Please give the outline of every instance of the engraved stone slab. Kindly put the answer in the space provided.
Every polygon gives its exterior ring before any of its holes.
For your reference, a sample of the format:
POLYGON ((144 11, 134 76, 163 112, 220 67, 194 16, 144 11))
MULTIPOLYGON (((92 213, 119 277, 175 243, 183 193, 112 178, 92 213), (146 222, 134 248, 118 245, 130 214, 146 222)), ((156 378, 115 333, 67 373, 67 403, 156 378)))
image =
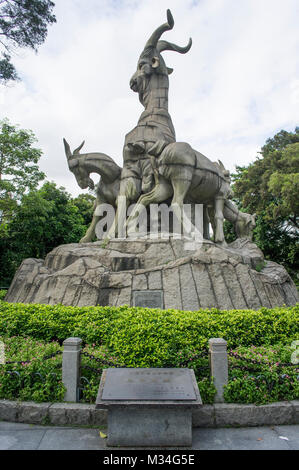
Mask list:
POLYGON ((142 400, 158 401, 167 400, 192 401, 197 399, 194 388, 191 371, 187 369, 159 368, 119 368, 115 369, 111 368, 106 371, 106 378, 101 399, 110 401, 119 400, 128 401, 126 400, 144 401, 142 400))
POLYGON ((137 307, 152 308, 159 308, 163 309, 163 291, 161 290, 143 290, 141 291, 133 291, 133 306, 137 307))

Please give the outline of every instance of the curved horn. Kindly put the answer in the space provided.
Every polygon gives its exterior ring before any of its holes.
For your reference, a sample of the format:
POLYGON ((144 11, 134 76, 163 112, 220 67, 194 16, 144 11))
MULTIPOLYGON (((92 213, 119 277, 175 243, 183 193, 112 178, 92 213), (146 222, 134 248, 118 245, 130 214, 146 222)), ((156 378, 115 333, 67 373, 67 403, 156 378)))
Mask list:
POLYGON ((157 50, 160 54, 163 51, 167 50, 174 51, 185 54, 186 53, 190 50, 192 43, 192 39, 190 38, 187 46, 183 47, 181 47, 167 41, 162 40, 158 42, 157 46, 157 50))
POLYGON ((222 170, 226 170, 222 162, 218 159, 218 163, 222 170))
POLYGON ((85 142, 84 140, 80 145, 79 147, 74 150, 73 154, 79 154, 81 149, 83 146, 85 142))
POLYGON ((145 46, 145 48, 150 47, 156 47, 158 41, 163 33, 167 31, 172 29, 174 25, 174 21, 171 13, 169 9, 167 11, 167 23, 165 23, 158 27, 151 36, 147 42, 145 46))
POLYGON ((65 151, 65 153, 67 157, 68 160, 72 158, 72 156, 73 156, 68 143, 64 137, 63 140, 65 151))

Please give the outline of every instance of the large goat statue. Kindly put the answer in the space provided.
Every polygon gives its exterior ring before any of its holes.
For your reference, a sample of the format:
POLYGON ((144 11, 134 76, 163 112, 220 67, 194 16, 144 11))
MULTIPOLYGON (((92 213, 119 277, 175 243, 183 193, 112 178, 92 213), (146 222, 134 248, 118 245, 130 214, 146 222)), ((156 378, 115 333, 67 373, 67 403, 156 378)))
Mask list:
MULTIPOLYGON (((90 181, 89 172, 94 171, 102 175, 102 181, 98 188, 98 201, 110 202, 118 208, 107 238, 118 236, 122 227, 118 227, 118 220, 126 221, 127 207, 138 201, 126 224, 128 229, 142 208, 152 204, 159 204, 171 199, 171 207, 181 223, 185 225, 184 203, 204 204, 206 219, 212 222, 215 243, 225 244, 223 225, 224 216, 233 222, 240 235, 249 233, 254 225, 254 217, 240 216, 237 208, 229 200, 233 194, 230 185, 230 175, 221 162, 213 162, 184 142, 176 142, 175 130, 168 109, 169 74, 173 71, 167 67, 161 54, 164 51, 173 51, 185 54, 190 50, 192 43, 191 38, 185 48, 161 39, 162 34, 173 28, 174 22, 171 12, 167 9, 167 22, 158 27, 149 38, 139 58, 136 71, 130 81, 130 88, 139 95, 139 100, 144 108, 136 127, 126 135, 123 150, 123 169, 119 168, 111 158, 104 154, 86 154, 79 157, 78 153, 82 145, 72 154, 66 141, 65 147, 70 169, 74 173, 81 188, 89 186, 90 181)), ((83 240, 90 241, 97 219, 95 215, 90 229, 83 240)), ((193 226, 189 222, 188 227, 193 226)))
MULTIPOLYGON (((186 47, 182 48, 168 42, 160 40, 162 33, 173 28, 174 22, 170 10, 167 10, 167 22, 161 26, 155 31, 147 42, 137 64, 137 69, 130 82, 131 88, 139 94, 139 99, 145 108, 135 129, 126 136, 127 147, 130 139, 131 149, 135 144, 144 151, 136 162, 135 168, 141 159, 147 163, 155 177, 155 185, 153 189, 140 196, 135 209, 128 220, 128 226, 138 213, 141 205, 146 206, 153 203, 161 203, 172 196, 171 207, 183 223, 183 204, 186 199, 190 202, 212 205, 214 209, 215 243, 225 243, 223 229, 223 215, 224 203, 232 194, 229 175, 221 163, 215 164, 202 154, 194 149, 187 143, 175 141, 175 135, 171 119, 168 113, 168 88, 169 84, 168 75, 173 71, 166 66, 161 54, 162 51, 169 50, 185 53, 190 49, 192 43, 191 39, 186 47)), ((131 153, 129 158, 124 159, 124 167, 122 175, 126 172, 128 162, 132 165, 131 153)))
MULTIPOLYGON (((116 209, 117 196, 119 192, 121 168, 116 164, 112 158, 105 154, 97 152, 92 153, 80 154, 80 151, 83 146, 84 142, 72 153, 69 145, 65 139, 63 139, 65 150, 70 171, 75 175, 77 182, 81 189, 89 188, 94 189, 94 182, 90 177, 90 173, 98 173, 101 177, 100 181, 96 188, 96 198, 93 209, 94 211, 92 221, 85 235, 80 241, 80 243, 92 242, 95 237, 95 229, 100 217, 97 213, 96 207, 102 204, 110 204, 116 209)), ((253 215, 241 212, 233 202, 229 200, 225 200, 224 207, 224 218, 232 223, 236 234, 238 238, 247 238, 252 239, 253 230, 255 226, 255 214, 253 215)), ((205 206, 205 210, 209 215, 203 220, 209 224, 210 222, 215 233, 214 208, 205 206)), ((205 238, 210 238, 208 226, 204 226, 204 233, 205 238)))

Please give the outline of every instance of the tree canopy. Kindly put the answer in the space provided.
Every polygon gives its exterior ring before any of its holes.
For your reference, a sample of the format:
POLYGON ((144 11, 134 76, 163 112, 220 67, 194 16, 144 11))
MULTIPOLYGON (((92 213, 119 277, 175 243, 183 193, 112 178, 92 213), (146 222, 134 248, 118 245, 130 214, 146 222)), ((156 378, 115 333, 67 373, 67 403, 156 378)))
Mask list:
POLYGON ((64 188, 58 188, 55 183, 45 182, 41 188, 37 189, 39 184, 45 177, 44 173, 40 171, 38 164, 42 154, 41 150, 35 147, 36 138, 32 130, 25 130, 11 124, 6 120, 1 120, 0 125, 0 283, 1 287, 9 285, 16 270, 24 259, 29 257, 43 258, 53 249, 57 246, 66 243, 79 242, 91 222, 95 197, 89 194, 82 194, 73 199, 64 188))
POLYGON ((38 163, 43 151, 33 146, 37 140, 32 131, 22 129, 9 123, 7 119, 0 121, 0 220, 4 219, 11 214, 17 203, 27 191, 35 189, 40 181, 44 179, 45 175, 39 170, 38 163))
POLYGON ((2 54, 0 61, 0 82, 4 82, 18 79, 17 72, 11 61, 11 54, 18 48, 29 48, 37 51, 37 47, 45 41, 48 30, 48 26, 57 21, 53 13, 54 3, 50 0, 0 0, 0 50, 2 54))
POLYGON ((240 202, 243 207, 258 214, 264 213, 269 222, 282 218, 289 224, 298 228, 299 207, 298 194, 299 162, 299 127, 297 127, 294 133, 281 131, 272 138, 269 138, 261 149, 260 156, 255 162, 246 167, 236 167, 237 173, 233 175, 234 183, 234 194, 240 202))
POLYGON ((85 194, 81 194, 72 200, 73 204, 77 207, 81 216, 83 217, 84 223, 87 227, 89 226, 92 220, 94 209, 95 196, 89 193, 83 193, 85 194))
POLYGON ((255 241, 260 247, 268 259, 284 264, 291 274, 298 272, 299 236, 299 139, 299 126, 292 133, 282 130, 273 137, 268 139, 262 148, 259 157, 250 165, 236 168, 236 174, 232 175, 233 181, 234 197, 240 208, 246 212, 257 213, 257 226, 255 230, 255 241))
MULTIPOLYGON (((31 191, 22 197, 22 201, 15 209, 13 217, 6 225, 2 224, 2 229, 0 232, 0 261, 1 285, 7 286, 11 281, 15 271, 19 266, 23 259, 30 257, 37 258, 45 258, 46 254, 59 245, 67 243, 79 242, 80 238, 84 235, 88 227, 70 195, 66 192, 64 188, 59 188, 52 182, 46 182, 40 189, 31 191)), ((90 201, 89 208, 92 213, 93 202, 90 201)))

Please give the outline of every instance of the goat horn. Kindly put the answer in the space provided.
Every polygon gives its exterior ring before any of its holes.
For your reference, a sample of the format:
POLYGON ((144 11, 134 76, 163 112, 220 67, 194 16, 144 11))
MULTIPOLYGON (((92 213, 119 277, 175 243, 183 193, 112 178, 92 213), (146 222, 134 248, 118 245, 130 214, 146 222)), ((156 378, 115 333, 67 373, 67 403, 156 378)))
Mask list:
POLYGON ((158 41, 157 47, 157 51, 160 53, 163 51, 168 50, 177 52, 185 54, 186 53, 190 50, 192 43, 192 39, 190 38, 187 46, 183 47, 178 46, 174 44, 164 40, 158 41))
POLYGON ((167 11, 167 23, 165 23, 158 27, 151 36, 147 42, 145 46, 145 49, 149 47, 156 47, 158 41, 163 33, 167 31, 172 29, 174 25, 174 21, 171 13, 169 9, 167 11))
POLYGON ((65 153, 67 157, 68 160, 72 158, 72 156, 73 156, 69 145, 65 138, 63 138, 64 147, 65 149, 65 153))
POLYGON ((79 154, 81 149, 83 146, 85 142, 86 141, 83 141, 78 148, 75 149, 73 153, 75 156, 75 154, 79 154))

